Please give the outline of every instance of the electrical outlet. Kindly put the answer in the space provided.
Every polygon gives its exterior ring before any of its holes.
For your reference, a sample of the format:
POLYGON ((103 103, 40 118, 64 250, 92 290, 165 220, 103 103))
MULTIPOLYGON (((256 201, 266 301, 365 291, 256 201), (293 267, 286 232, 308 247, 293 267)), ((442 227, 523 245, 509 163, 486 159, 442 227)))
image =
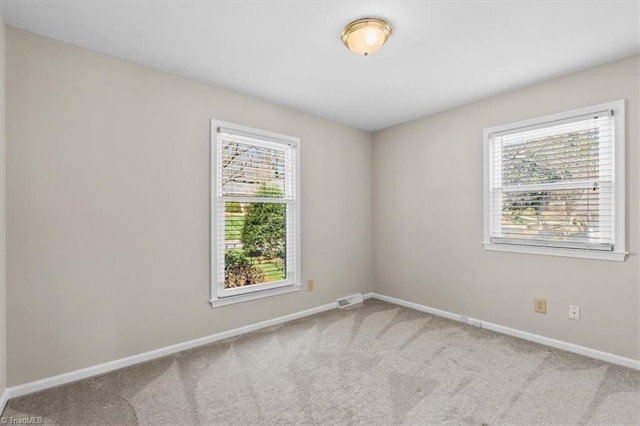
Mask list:
POLYGON ((314 280, 307 280, 306 285, 307 283, 307 291, 309 292, 314 291, 314 280))
POLYGON ((580 307, 576 305, 569 305, 569 313, 568 317, 569 319, 578 320, 580 319, 580 307))
POLYGON ((541 313, 546 314, 547 310, 546 303, 546 299, 534 298, 534 311, 538 313, 541 313))

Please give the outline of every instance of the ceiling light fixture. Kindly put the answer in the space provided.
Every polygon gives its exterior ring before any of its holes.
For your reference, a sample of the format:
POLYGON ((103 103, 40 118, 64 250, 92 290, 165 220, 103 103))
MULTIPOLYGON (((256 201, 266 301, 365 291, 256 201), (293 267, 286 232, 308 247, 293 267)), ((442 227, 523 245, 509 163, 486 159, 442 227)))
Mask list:
POLYGON ((363 18, 354 21, 345 26, 340 37, 342 41, 348 49, 357 54, 367 56, 374 53, 382 47, 389 37, 392 31, 390 26, 386 21, 376 18, 363 18))

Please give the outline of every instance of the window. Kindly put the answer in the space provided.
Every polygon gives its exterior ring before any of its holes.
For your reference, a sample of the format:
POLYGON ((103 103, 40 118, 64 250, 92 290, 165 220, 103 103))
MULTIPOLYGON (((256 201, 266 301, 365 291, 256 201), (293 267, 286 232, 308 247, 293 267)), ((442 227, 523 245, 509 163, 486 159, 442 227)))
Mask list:
POLYGON ((484 181, 484 247, 490 250, 507 251, 613 260, 625 260, 624 180, 624 100, 486 129, 484 133, 485 172, 484 181))
POLYGON ((218 306, 300 290, 299 221, 299 205, 298 138, 213 120, 212 125, 211 162, 212 166, 211 185, 212 191, 211 202, 212 206, 211 243, 212 267, 211 306, 218 306))

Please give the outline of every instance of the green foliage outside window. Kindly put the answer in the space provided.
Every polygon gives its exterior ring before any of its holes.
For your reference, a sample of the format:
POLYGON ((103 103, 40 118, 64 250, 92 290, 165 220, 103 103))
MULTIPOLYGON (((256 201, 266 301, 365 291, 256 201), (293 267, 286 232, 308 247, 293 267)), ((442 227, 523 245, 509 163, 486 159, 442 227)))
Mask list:
MULTIPOLYGON (((270 259, 278 259, 280 264, 284 265, 284 261, 286 252, 285 244, 286 236, 286 205, 282 203, 252 203, 248 206, 241 237, 242 244, 245 251, 249 256, 270 259)), ((282 198, 282 191, 277 188, 269 187, 263 184, 256 193, 256 197, 277 198, 282 198)))

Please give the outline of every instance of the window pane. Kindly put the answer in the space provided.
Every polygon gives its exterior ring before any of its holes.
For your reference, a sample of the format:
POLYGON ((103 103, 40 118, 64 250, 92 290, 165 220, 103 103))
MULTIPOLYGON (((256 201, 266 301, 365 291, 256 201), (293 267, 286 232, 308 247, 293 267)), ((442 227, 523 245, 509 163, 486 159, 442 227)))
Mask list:
POLYGON ((501 238, 561 241, 583 241, 598 242, 602 233, 606 234, 610 232, 611 220, 603 220, 602 216, 612 214, 601 211, 601 203, 612 195, 602 192, 598 187, 589 189, 581 189, 529 192, 511 192, 503 194, 502 205, 501 238))
POLYGON ((509 144, 505 144, 502 148, 502 177, 504 186, 539 184, 559 182, 582 181, 592 179, 597 180, 599 176, 599 158, 600 152, 598 127, 592 129, 554 135, 547 137, 527 140, 509 144))
POLYGON ((222 195, 229 196, 255 196, 258 191, 260 197, 283 198, 285 193, 285 176, 286 158, 285 151, 281 149, 260 146, 229 139, 222 140, 221 155, 222 181, 222 195))
POLYGON ((286 204, 280 203, 263 203, 225 202, 224 226, 225 234, 225 288, 237 287, 286 280, 286 204))

